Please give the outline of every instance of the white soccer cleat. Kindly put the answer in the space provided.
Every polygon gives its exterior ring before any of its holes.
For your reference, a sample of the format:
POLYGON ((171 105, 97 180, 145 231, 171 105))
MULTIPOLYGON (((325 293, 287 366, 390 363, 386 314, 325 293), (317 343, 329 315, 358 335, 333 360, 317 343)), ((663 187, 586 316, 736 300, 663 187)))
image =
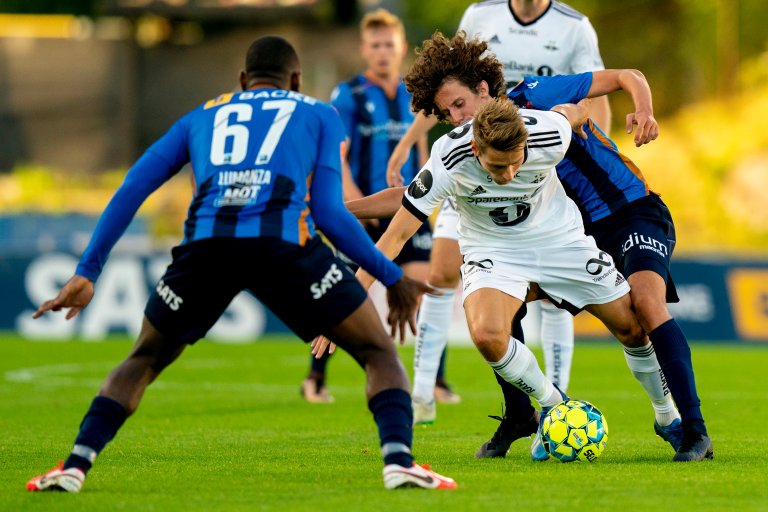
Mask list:
POLYGON ((50 491, 62 491, 76 493, 80 491, 84 481, 85 475, 82 470, 75 468, 62 469, 62 461, 57 466, 51 470, 28 481, 26 485, 26 489, 31 492, 50 491))
POLYGON ((412 402, 413 408, 413 413, 414 425, 422 425, 433 424, 436 419, 436 405, 434 400, 428 402, 422 401, 414 397, 412 402))
POLYGON ((385 488, 389 490, 393 489, 402 488, 415 487, 427 489, 457 489, 457 484, 453 479, 438 474, 432 471, 429 465, 419 465, 415 464, 409 468, 396 464, 389 464, 384 467, 383 474, 385 488))

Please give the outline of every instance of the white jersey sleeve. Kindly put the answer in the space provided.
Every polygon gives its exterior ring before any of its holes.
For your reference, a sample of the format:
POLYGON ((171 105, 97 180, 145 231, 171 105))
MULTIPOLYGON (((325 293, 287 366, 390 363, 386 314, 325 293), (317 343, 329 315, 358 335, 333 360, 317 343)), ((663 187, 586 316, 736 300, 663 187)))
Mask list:
POLYGON ((465 135, 471 131, 471 124, 466 124, 441 137, 432 147, 430 157, 425 165, 408 186, 404 195, 404 204, 409 211, 417 217, 425 221, 444 200, 453 194, 453 190, 450 171, 452 158, 458 159, 473 156, 468 139, 460 144, 450 143, 458 140, 457 134, 465 135))
POLYGON ((585 16, 576 27, 575 31, 573 52, 569 74, 574 74, 605 69, 599 50, 597 34, 588 19, 585 16))

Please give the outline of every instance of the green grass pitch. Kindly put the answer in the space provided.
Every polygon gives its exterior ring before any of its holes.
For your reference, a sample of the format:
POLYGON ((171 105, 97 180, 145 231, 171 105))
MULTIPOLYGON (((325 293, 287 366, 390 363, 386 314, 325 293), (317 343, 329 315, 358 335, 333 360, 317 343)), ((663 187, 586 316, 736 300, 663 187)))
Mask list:
MULTIPOLYGON (((142 406, 100 456, 80 495, 25 492, 25 482, 67 456, 81 419, 105 374, 129 351, 130 341, 121 338, 102 343, 26 342, 7 334, 0 338, 0 510, 253 511, 340 511, 601 510, 714 510, 767 510, 765 478, 768 473, 768 414, 765 371, 768 366, 768 347, 720 344, 694 344, 693 353, 702 405, 715 449, 715 460, 685 464, 671 463, 672 449, 653 434, 651 406, 627 369, 618 343, 577 343, 570 395, 596 404, 606 416, 611 430, 605 454, 595 463, 530 462, 527 440, 516 441, 506 459, 478 460, 472 456, 498 425, 486 415, 501 413, 501 398, 490 370, 472 347, 451 347, 448 358, 448 378, 463 398, 462 404, 439 406, 437 424, 415 430, 414 452, 418 461, 458 480, 458 491, 384 490, 376 429, 364 402, 364 375, 346 354, 336 354, 329 367, 329 387, 337 402, 328 406, 304 403, 297 392, 307 369, 308 348, 296 340, 269 340, 250 345, 221 345, 203 341, 191 348, 147 391, 142 406)), ((412 367, 412 348, 400 349, 407 368, 412 367)))

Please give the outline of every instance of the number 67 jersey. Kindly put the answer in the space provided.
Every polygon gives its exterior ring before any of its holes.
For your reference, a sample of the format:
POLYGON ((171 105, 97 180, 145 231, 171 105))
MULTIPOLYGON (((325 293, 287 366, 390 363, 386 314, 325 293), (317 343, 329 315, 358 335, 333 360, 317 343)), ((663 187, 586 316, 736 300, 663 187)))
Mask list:
POLYGON ((479 249, 519 249, 539 247, 556 247, 584 237, 583 224, 577 207, 567 196, 556 175, 555 165, 562 160, 571 141, 571 127, 564 116, 556 112, 519 109, 529 133, 525 149, 525 160, 510 183, 502 185, 494 183, 473 153, 470 144, 472 137, 471 121, 455 129, 435 142, 428 162, 407 188, 403 201, 404 206, 418 218, 428 217, 446 197, 453 196, 459 217, 458 229, 460 246, 463 254, 479 249))
POLYGON ((196 193, 190 205, 185 226, 185 242, 216 237, 274 237, 302 245, 316 234, 309 207, 311 178, 315 168, 326 167, 341 175, 340 146, 344 139, 344 129, 338 115, 330 105, 299 93, 273 88, 262 88, 222 95, 205 103, 177 121, 169 131, 148 150, 166 161, 171 169, 179 169, 189 161, 194 173, 196 193))

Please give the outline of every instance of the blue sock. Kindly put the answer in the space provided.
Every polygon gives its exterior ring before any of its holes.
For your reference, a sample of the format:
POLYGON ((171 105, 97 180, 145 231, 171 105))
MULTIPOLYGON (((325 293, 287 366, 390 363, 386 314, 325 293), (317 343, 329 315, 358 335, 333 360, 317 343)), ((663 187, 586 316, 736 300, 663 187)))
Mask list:
POLYGON ((684 423, 692 423, 699 429, 703 429, 703 418, 700 408, 700 400, 697 394, 690 348, 686 338, 678 324, 674 319, 670 319, 652 331, 648 336, 653 344, 659 364, 664 374, 669 388, 684 423))
POLYGON ((64 470, 76 466, 86 474, 91 467, 96 457, 108 442, 112 440, 127 417, 127 412, 121 404, 107 397, 97 396, 93 401, 80 426, 80 430, 71 453, 63 465, 64 470))
POLYGON ((402 389, 392 388, 384 390, 372 397, 368 404, 378 428, 384 464, 396 464, 410 468, 413 464, 413 457, 411 451, 413 432, 413 414, 410 394, 402 389))

